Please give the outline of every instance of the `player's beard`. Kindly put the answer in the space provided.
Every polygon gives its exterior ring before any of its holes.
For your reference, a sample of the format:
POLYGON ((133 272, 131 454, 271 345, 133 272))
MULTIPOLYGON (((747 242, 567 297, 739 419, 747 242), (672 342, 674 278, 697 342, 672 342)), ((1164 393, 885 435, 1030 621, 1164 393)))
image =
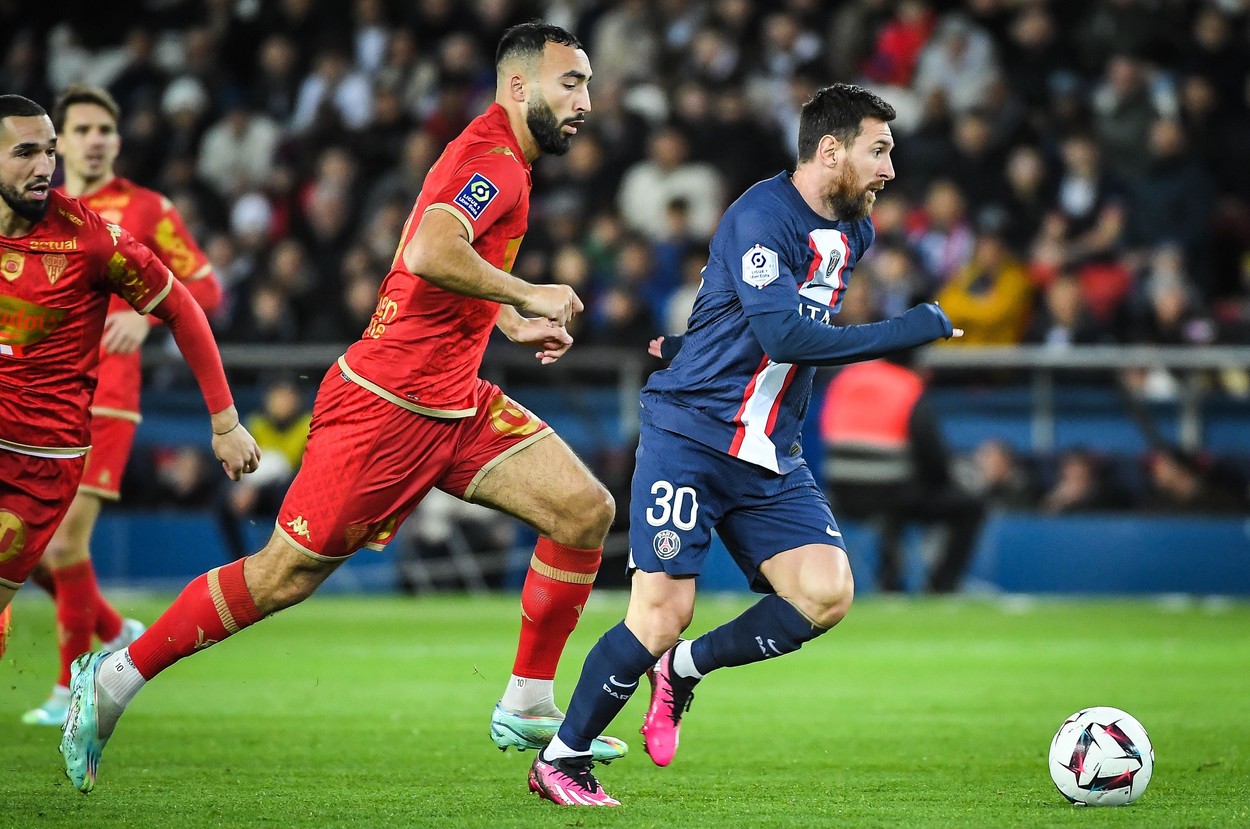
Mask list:
POLYGON ((0 185, 0 198, 21 218, 32 223, 38 222, 46 215, 50 202, 50 197, 42 200, 30 200, 22 198, 15 189, 7 185, 0 185))
POLYGON ((848 162, 843 168, 842 172, 825 198, 826 203, 832 214, 840 220, 854 221, 869 217, 875 200, 870 194, 869 188, 859 185, 859 176, 848 162))
POLYGON ((570 149, 572 136, 562 132, 562 128, 565 124, 573 122, 577 118, 571 118, 562 123, 557 121, 555 114, 543 96, 538 94, 531 103, 526 116, 526 123, 541 152, 552 155, 564 155, 570 149))

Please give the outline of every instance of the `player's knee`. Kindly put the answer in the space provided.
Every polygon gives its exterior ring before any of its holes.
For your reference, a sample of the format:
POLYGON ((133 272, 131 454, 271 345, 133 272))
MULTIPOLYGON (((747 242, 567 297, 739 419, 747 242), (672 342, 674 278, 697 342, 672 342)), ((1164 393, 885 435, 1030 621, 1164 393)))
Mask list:
POLYGON ((597 481, 576 496, 568 501, 564 523, 571 537, 570 541, 563 542, 575 547, 590 548, 601 546, 615 517, 615 502, 613 496, 597 481))
POLYGON ((649 614, 627 617, 627 625, 646 649, 654 654, 662 653, 676 644, 684 631, 692 621, 692 613, 679 608, 661 607, 652 609, 649 614))
POLYGON ((588 495, 588 509, 586 521, 589 527, 600 533, 605 537, 615 517, 616 509, 615 500, 609 491, 601 485, 596 485, 588 495))
POLYGON ((693 595, 667 593, 661 594, 651 594, 635 586, 626 615, 626 624, 643 646, 653 653, 661 653, 674 645, 693 620, 693 595))
POLYGON ((803 584, 800 596, 795 597, 792 603, 817 626, 828 629, 839 623, 848 613, 854 598, 854 584, 849 568, 829 571, 816 578, 809 578, 803 584))
POLYGON ((63 533, 57 532, 49 543, 42 557, 43 562, 50 570, 59 570, 86 560, 88 556, 87 546, 82 540, 71 533, 63 533))

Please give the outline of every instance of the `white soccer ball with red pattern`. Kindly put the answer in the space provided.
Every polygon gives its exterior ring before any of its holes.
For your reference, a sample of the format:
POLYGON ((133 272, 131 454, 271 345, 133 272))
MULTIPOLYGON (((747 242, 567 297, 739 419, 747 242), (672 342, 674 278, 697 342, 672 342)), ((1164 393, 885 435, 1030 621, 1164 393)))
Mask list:
POLYGON ((1102 806, 1128 805, 1138 799, 1149 784, 1154 767, 1154 751, 1146 731, 1136 719, 1122 710, 1111 707, 1093 707, 1076 712, 1063 723, 1052 741, 1049 753, 1049 768, 1052 779, 1062 795, 1075 805, 1102 806))

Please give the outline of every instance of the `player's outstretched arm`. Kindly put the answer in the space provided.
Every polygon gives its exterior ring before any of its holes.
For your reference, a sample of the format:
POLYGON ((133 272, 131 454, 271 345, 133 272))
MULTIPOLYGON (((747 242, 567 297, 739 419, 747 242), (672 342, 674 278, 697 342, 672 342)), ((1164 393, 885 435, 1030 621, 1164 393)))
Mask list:
POLYGON ((752 331, 769 357, 777 362, 817 365, 839 365, 873 359, 889 353, 919 346, 941 338, 962 336, 962 330, 954 329, 947 315, 933 302, 915 306, 900 316, 882 322, 847 326, 832 326, 817 322, 796 312, 776 311, 753 315, 748 318, 752 331))
MULTIPOLYGON (((106 352, 117 354, 131 353, 141 347, 151 330, 162 322, 156 315, 144 316, 133 310, 121 310, 108 314, 101 343, 106 352)), ((180 280, 187 288, 198 305, 208 314, 212 314, 221 304, 223 293, 220 283, 209 265, 205 265, 206 270, 203 275, 193 280, 180 280)), ((170 267, 169 261, 162 259, 166 267, 170 267)))
POLYGON ((446 210, 432 209, 424 214, 411 240, 405 245, 402 256, 406 268, 412 273, 446 290, 510 305, 520 312, 546 318, 558 326, 565 326, 573 314, 583 310, 583 304, 571 287, 564 285, 533 285, 491 265, 476 252, 470 244, 467 231, 461 221, 446 210))
POLYGON ((169 292, 151 311, 168 325, 176 343, 196 378, 211 416, 213 436, 212 444, 215 455, 222 463, 224 471, 233 480, 238 481, 243 474, 255 471, 260 461, 260 450, 252 436, 241 423, 228 386, 218 350, 206 317, 185 286, 171 278, 169 292))

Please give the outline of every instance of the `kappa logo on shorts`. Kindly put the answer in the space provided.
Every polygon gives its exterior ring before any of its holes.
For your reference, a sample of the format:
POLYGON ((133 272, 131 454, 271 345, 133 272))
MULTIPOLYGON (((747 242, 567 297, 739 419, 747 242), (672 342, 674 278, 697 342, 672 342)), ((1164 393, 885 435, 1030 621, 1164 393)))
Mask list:
POLYGON ((742 256, 741 264, 742 268, 742 280, 751 286, 761 290, 780 276, 778 257, 776 252, 757 243, 742 256))
POLYGON ((290 529, 292 534, 297 536, 301 536, 307 539, 311 539, 309 523, 301 514, 287 523, 287 527, 290 529))
POLYGON ((668 530, 662 530, 655 534, 653 542, 653 548, 656 555, 659 559, 664 560, 672 559, 680 552, 681 544, 680 538, 674 531, 668 530))
POLYGON ((488 179, 479 173, 475 173, 456 196, 454 202, 465 210, 475 221, 499 193, 499 189, 488 179))

